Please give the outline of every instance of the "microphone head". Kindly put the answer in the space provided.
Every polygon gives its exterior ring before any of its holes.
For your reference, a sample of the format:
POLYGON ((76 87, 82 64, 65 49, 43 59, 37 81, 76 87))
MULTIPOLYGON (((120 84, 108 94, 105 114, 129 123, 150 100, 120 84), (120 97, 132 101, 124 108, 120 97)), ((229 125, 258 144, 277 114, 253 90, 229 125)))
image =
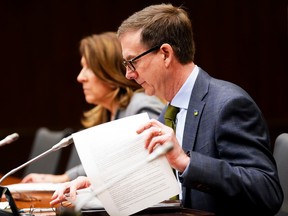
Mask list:
POLYGON ((18 133, 14 133, 12 134, 7 136, 7 144, 11 143, 19 139, 19 134, 18 133))

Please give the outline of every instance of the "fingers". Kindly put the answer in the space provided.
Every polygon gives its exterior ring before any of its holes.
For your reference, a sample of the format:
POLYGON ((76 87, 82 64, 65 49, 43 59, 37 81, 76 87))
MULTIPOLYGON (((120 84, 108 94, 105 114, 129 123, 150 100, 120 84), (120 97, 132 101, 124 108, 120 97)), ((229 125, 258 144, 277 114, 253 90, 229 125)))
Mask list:
POLYGON ((66 196, 68 196, 70 201, 75 201, 76 199, 77 192, 76 192, 78 188, 78 185, 77 184, 73 184, 71 185, 69 190, 70 190, 69 194, 64 194, 66 199, 66 196))
POLYGON ((135 131, 139 134, 143 132, 143 131, 152 127, 153 126, 153 122, 152 124, 153 120, 150 120, 150 121, 142 126, 137 130, 135 131))
POLYGON ((67 197, 69 197, 69 201, 75 201, 76 199, 77 190, 80 189, 89 187, 91 184, 88 178, 83 176, 80 176, 73 180, 73 181, 62 183, 57 190, 56 189, 53 195, 52 194, 50 205, 52 205, 52 206, 67 200, 67 197))
POLYGON ((154 119, 151 119, 150 121, 146 123, 136 130, 137 133, 139 134, 146 130, 151 129, 153 129, 154 134, 156 135, 160 135, 162 131, 162 128, 167 126, 164 125, 160 122, 154 119))
POLYGON ((58 189, 56 189, 51 198, 50 205, 52 205, 52 206, 60 203, 66 200, 66 198, 65 194, 70 192, 71 182, 67 182, 62 184, 61 184, 58 189))
POLYGON ((151 120, 140 127, 136 132, 139 134, 144 132, 145 130, 145 142, 144 147, 149 150, 148 151, 150 154, 157 146, 158 145, 162 145, 166 142, 170 141, 171 142, 172 137, 176 135, 175 134, 172 128, 168 127, 160 122, 154 119, 151 119, 151 120))
POLYGON ((45 182, 45 174, 29 173, 31 174, 29 174, 23 178, 21 182, 23 183, 27 183, 40 182, 45 182))
POLYGON ((53 195, 49 204, 52 206, 54 206, 66 200, 66 199, 67 198, 56 195, 53 194, 53 195))
POLYGON ((32 182, 32 178, 31 178, 30 174, 26 176, 21 180, 21 183, 27 183, 32 182))

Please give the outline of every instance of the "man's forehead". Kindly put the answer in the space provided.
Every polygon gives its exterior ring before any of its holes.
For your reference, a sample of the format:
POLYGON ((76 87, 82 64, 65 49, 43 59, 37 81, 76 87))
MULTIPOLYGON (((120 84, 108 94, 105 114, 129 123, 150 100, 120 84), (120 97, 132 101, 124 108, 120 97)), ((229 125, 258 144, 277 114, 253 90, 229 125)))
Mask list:
POLYGON ((126 32, 120 36, 119 41, 120 39, 121 46, 123 43, 123 47, 124 46, 130 43, 140 43, 140 33, 142 32, 138 31, 128 31, 126 32))
POLYGON ((143 45, 140 42, 140 32, 136 31, 129 31, 122 35, 121 36, 119 39, 122 48, 122 52, 124 59, 129 59, 127 58, 136 54, 141 50, 143 49, 143 45))

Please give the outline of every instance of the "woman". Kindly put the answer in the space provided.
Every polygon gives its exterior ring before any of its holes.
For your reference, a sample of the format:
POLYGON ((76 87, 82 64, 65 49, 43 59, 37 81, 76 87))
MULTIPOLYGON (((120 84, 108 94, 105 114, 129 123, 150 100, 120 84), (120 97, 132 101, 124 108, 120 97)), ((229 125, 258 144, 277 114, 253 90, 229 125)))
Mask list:
MULTIPOLYGON (((115 32, 104 32, 106 33, 92 35, 82 39, 80 43, 80 49, 82 69, 77 77, 77 81, 82 84, 83 90, 87 103, 96 105, 92 109, 85 112, 81 123, 86 128, 101 124, 109 121, 144 112, 147 112, 150 118, 157 118, 164 106, 164 102, 154 96, 149 96, 144 93, 140 85, 135 82, 125 78, 125 68, 122 64, 123 61, 121 47, 115 32)), ((70 181, 79 176, 85 175, 82 165, 79 165, 60 175, 32 173, 23 178, 22 183, 35 182, 63 182, 70 181)))

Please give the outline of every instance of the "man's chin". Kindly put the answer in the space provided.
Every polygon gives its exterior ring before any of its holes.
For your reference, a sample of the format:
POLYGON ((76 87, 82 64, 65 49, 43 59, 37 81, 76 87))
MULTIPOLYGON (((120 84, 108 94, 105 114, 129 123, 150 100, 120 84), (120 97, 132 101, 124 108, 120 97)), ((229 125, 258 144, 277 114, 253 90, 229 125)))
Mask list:
POLYGON ((145 94, 150 95, 148 96, 152 96, 156 93, 150 89, 143 89, 145 90, 145 94))

